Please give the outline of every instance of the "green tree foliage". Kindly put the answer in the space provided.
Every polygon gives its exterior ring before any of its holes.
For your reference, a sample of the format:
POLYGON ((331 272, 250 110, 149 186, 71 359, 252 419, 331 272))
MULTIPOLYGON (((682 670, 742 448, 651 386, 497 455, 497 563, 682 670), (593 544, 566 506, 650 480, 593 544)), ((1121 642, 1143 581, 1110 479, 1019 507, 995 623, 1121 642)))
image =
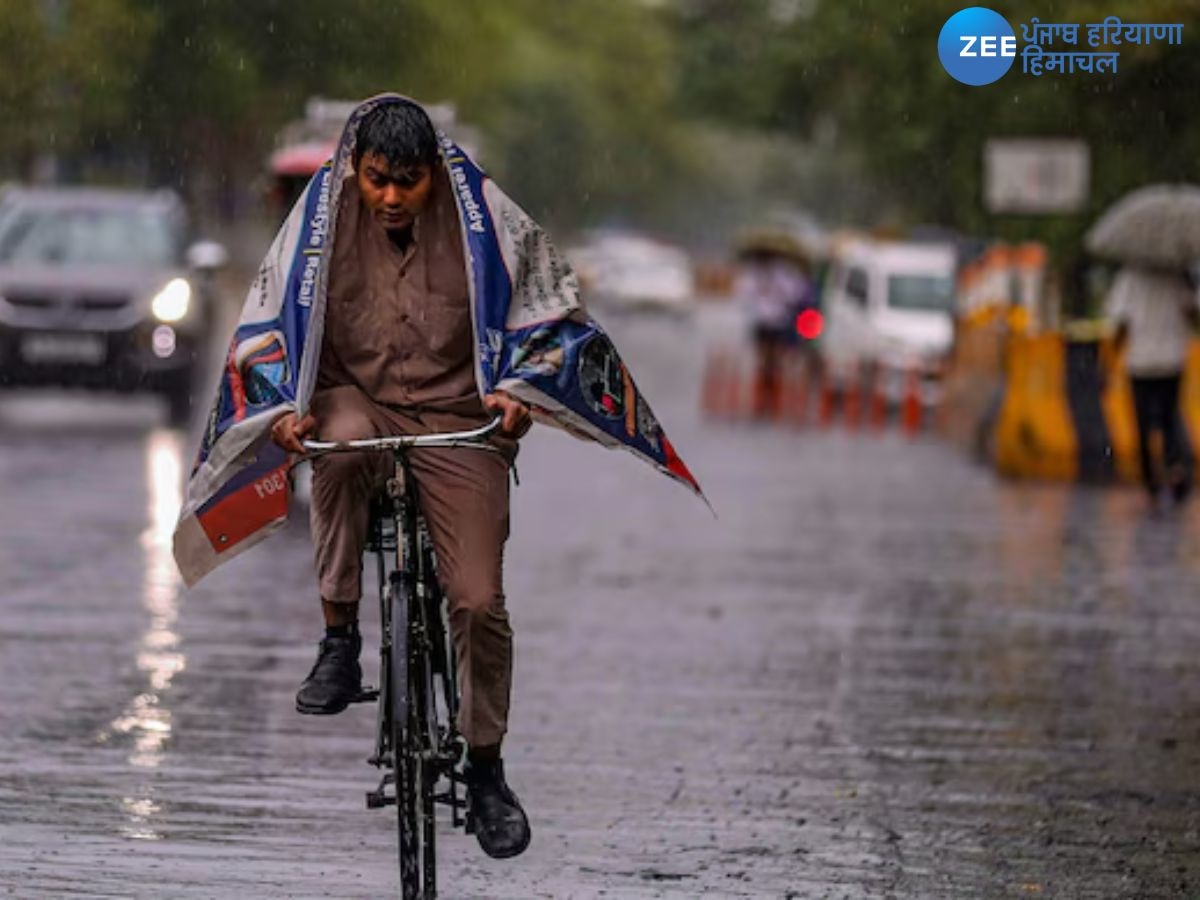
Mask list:
POLYGON ((483 125, 497 152, 492 163, 512 192, 536 214, 571 222, 616 215, 620 210, 646 211, 647 197, 655 199, 655 183, 684 158, 670 126, 673 95, 670 37, 659 17, 637 4, 588 0, 572 3, 546 3, 541 0, 519 0, 504 4, 506 28, 496 30, 515 36, 497 71, 484 76, 495 90, 462 103, 467 117, 483 125))
POLYGON ((335 6, 324 0, 192 0, 178 3, 138 0, 5 0, 0 7, 0 50, 19 63, 0 88, 5 119, 26 124, 5 134, 9 173, 27 172, 31 154, 51 148, 69 160, 95 163, 96 148, 115 148, 109 157, 138 161, 154 182, 176 184, 196 196, 244 193, 261 172, 279 128, 300 114, 307 96, 356 98, 395 89, 426 101, 453 101, 465 119, 482 127, 486 137, 484 160, 532 211, 570 223, 652 205, 655 186, 685 158, 682 145, 664 124, 673 119, 673 40, 661 11, 638 2, 523 0, 509 2, 421 0, 342 0, 335 6))
POLYGON ((1200 6, 1192 0, 998 0, 992 5, 1018 27, 1029 18, 1084 23, 1115 14, 1129 21, 1184 22, 1184 46, 1124 47, 1117 76, 1024 76, 1018 66, 997 84, 973 89, 951 80, 936 58, 936 34, 955 7, 940 0, 509 0, 339 0, 187 0, 0 0, 0 50, 7 66, 0 87, 0 173, 27 176, 38 154, 56 154, 70 174, 169 182, 228 209, 245 208, 281 125, 299 115, 308 96, 355 98, 394 89, 427 101, 451 101, 484 135, 483 162, 529 210, 558 224, 669 221, 672 208, 711 222, 776 198, 832 214, 840 194, 868 198, 865 218, 936 222, 978 233, 1043 238, 1068 248, 1097 211, 1130 187, 1149 180, 1194 179, 1200 139, 1189 108, 1200 77, 1200 6), (1081 136, 1093 152, 1092 208, 1077 217, 1016 218, 990 216, 981 206, 983 144, 995 135, 1081 136), (732 194, 756 196, 737 205, 732 194))
POLYGON ((790 27, 810 4, 772 0, 681 0, 669 9, 677 39, 681 112, 688 117, 737 127, 759 129, 796 129, 808 123, 807 114, 812 108, 807 79, 794 77, 792 63, 798 48, 796 36, 801 30, 790 27))
POLYGON ((51 68, 47 51, 47 34, 36 4, 30 0, 6 0, 0 11, 0 56, 5 62, 5 75, 0 80, 0 107, 3 111, 4 128, 0 128, 0 155, 14 164, 6 168, 24 167, 29 164, 33 150, 40 137, 39 120, 44 110, 45 92, 51 68))
POLYGON ((1006 77, 987 87, 969 87, 952 80, 942 69, 935 50, 936 36, 953 8, 938 0, 910 0, 894 4, 858 2, 821 2, 811 17, 796 20, 777 38, 793 47, 778 103, 790 92, 803 92, 817 104, 813 114, 827 116, 837 124, 842 141, 863 152, 872 180, 913 219, 934 221, 978 232, 1043 238, 1066 250, 1096 214, 1127 189, 1147 181, 1195 179, 1200 144, 1200 130, 1193 121, 1194 91, 1200 80, 1200 59, 1190 45, 1200 37, 1200 7, 1186 0, 1083 0, 1053 3, 1016 0, 991 4, 1017 28, 1037 15, 1042 22, 1098 22, 1114 14, 1129 22, 1184 22, 1184 45, 1123 46, 1117 75, 1031 76, 1021 73, 1019 59, 1006 77), (1092 205, 1083 216, 1020 218, 989 216, 982 206, 982 151, 991 136, 1062 136, 1084 138, 1092 149, 1092 205))
POLYGON ((4 0, 0 5, 0 57, 5 61, 4 78, 0 80, 0 108, 5 126, 0 132, 0 165, 15 174, 27 169, 38 156, 46 154, 81 154, 109 140, 113 132, 122 128, 132 108, 135 85, 140 75, 140 64, 156 26, 153 10, 139 10, 125 0, 4 0))

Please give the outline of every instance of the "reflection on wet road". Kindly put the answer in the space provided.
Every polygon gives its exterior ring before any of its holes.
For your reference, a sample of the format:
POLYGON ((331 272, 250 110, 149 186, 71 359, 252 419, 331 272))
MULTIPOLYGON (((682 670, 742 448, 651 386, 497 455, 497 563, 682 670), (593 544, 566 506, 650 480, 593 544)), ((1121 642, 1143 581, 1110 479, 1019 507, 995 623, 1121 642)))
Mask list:
MULTIPOLYGON (((936 442, 706 425, 695 414, 701 339, 722 323, 703 319, 681 340, 667 323, 612 323, 621 347, 720 516, 626 457, 541 433, 524 448, 509 557, 509 595, 517 637, 515 709, 508 749, 510 777, 531 811, 536 839, 528 855, 506 864, 482 858, 471 838, 445 833, 443 881, 446 897, 945 897, 1188 897, 1200 894, 1200 589, 1200 515, 1146 517, 1137 493, 998 483, 936 442)), ((156 408, 135 402, 28 395, 0 399, 0 614, 0 889, 16 896, 385 897, 395 889, 393 816, 364 809, 373 712, 361 707, 329 720, 296 716, 291 697, 311 663, 319 622, 303 521, 185 593, 170 559, 170 538, 192 442, 160 426, 156 408)))
MULTIPOLYGON (((163 749, 172 734, 172 715, 166 696, 176 675, 185 669, 185 658, 179 647, 179 636, 174 630, 182 585, 171 552, 172 533, 182 501, 181 436, 159 429, 151 433, 145 449, 148 505, 145 513, 150 524, 140 539, 145 554, 142 598, 147 620, 136 659, 137 669, 145 675, 147 689, 137 695, 98 737, 102 743, 114 735, 131 735, 134 745, 127 761, 134 767, 152 769, 161 764, 163 749)), ((148 784, 138 795, 121 799, 131 821, 123 833, 135 838, 154 839, 161 837, 153 828, 153 817, 159 810, 148 784)))

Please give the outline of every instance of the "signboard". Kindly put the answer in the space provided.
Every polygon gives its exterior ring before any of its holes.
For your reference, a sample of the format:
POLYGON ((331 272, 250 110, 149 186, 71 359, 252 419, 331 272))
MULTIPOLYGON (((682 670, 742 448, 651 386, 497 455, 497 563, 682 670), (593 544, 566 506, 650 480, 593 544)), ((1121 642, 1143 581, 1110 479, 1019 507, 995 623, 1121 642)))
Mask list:
POLYGON ((984 150, 984 204, 988 212, 1003 214, 1050 214, 1079 212, 1085 208, 1089 194, 1090 156, 1088 145, 1082 141, 1070 139, 1026 139, 994 138, 987 141, 984 150))

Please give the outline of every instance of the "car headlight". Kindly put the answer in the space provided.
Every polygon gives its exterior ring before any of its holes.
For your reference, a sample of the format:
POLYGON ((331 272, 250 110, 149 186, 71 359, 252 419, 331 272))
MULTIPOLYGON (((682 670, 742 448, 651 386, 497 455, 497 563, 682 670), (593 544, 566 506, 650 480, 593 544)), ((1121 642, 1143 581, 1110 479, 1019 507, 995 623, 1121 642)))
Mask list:
POLYGON ((176 322, 184 318, 188 313, 191 297, 191 286, 184 278, 174 278, 151 300, 151 310, 157 319, 165 323, 176 322))

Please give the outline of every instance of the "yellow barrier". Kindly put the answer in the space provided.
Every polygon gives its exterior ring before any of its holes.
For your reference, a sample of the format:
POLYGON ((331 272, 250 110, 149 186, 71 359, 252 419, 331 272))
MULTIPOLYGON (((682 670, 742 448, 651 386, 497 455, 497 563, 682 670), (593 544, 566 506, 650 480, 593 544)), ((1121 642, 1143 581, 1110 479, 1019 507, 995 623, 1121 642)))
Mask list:
POLYGON ((1050 334, 1035 336, 1014 336, 1009 339, 1006 368, 1007 374, 1004 400, 996 425, 994 440, 995 466, 1000 473, 1012 476, 1035 477, 1071 480, 1077 477, 1079 451, 1066 394, 1065 344, 1060 336, 1050 334))
MULTIPOLYGON (((1096 369, 1097 359, 1107 359, 1112 349, 1102 340, 1069 340, 1057 332, 1039 335, 1002 334, 993 321, 965 327, 947 383, 947 407, 943 421, 947 437, 985 451, 986 459, 1002 474, 1010 477, 1073 480, 1087 476, 1136 482, 1140 477, 1136 421, 1129 379, 1119 361, 1106 379, 1096 369), (1073 353, 1077 364, 1089 369, 1068 379, 1068 355, 1073 353)), ((1200 341, 1192 342, 1181 389, 1181 411, 1194 456, 1200 460, 1200 341)))

